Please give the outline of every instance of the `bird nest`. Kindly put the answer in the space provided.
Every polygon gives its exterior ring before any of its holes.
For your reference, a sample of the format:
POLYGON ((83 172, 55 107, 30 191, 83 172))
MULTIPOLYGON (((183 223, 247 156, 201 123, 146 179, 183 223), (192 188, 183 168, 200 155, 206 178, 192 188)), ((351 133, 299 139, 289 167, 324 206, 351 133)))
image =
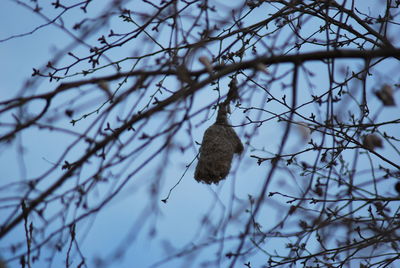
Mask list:
POLYGON ((226 117, 226 110, 220 107, 220 108, 216 122, 205 131, 200 150, 199 160, 195 171, 194 178, 199 182, 210 184, 214 183, 217 184, 227 176, 230 170, 234 153, 240 154, 243 150, 243 145, 239 138, 233 129, 228 123, 226 117))

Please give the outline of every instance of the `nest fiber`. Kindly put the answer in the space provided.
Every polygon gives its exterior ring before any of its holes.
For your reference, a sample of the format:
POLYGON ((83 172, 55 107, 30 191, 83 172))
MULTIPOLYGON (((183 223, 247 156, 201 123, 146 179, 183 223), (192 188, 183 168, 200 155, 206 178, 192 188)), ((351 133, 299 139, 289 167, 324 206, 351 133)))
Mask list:
POLYGON ((201 147, 199 160, 196 168, 194 177, 198 182, 202 182, 207 184, 218 183, 226 177, 229 173, 233 156, 236 153, 240 154, 243 150, 243 146, 239 138, 231 126, 229 126, 226 116, 226 110, 224 106, 221 106, 219 110, 216 122, 205 131, 201 147))

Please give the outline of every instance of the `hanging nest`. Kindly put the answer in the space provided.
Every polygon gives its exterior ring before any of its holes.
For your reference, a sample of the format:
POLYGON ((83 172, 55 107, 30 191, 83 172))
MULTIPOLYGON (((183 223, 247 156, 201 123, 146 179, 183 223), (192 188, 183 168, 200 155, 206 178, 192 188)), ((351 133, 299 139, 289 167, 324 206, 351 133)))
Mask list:
POLYGON ((227 176, 230 170, 232 159, 235 153, 239 154, 243 152, 243 145, 239 138, 233 129, 228 123, 227 116, 227 104, 220 105, 216 122, 205 131, 200 150, 200 157, 195 171, 194 178, 199 182, 210 184, 214 183, 217 184, 227 176))

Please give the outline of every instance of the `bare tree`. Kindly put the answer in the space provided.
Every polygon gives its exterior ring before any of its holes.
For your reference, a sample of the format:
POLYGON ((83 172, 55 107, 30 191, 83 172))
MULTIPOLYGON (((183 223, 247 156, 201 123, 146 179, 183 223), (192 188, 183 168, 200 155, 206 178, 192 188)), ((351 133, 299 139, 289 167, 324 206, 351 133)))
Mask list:
MULTIPOLYGON (((142 243, 138 237, 146 233, 151 240, 169 234, 162 226, 164 217, 186 229, 190 221, 171 215, 173 210, 179 215, 179 204, 202 202, 205 207, 190 210, 196 217, 195 234, 188 243, 176 243, 172 237, 163 242, 165 253, 148 262, 154 267, 167 267, 171 265, 219 267, 394 267, 399 264, 400 139, 399 134, 400 113, 396 105, 400 85, 399 0, 311 0, 307 1, 289 0, 194 1, 189 0, 153 1, 123 0, 105 1, 83 0, 69 1, 9 0, 15 5, 42 19, 44 23, 12 36, 0 36, 0 47, 16 41, 34 40, 40 31, 54 30, 70 39, 70 44, 55 41, 59 48, 40 66, 32 66, 32 73, 13 97, 0 100, 0 135, 3 171, 8 169, 7 156, 16 151, 18 156, 18 176, 4 178, 0 187, 0 226, 1 252, 4 265, 30 267, 45 262, 51 268, 57 258, 62 258, 64 267, 109 267, 126 256, 130 245, 142 243), (94 259, 81 248, 91 226, 101 220, 98 215, 112 204, 128 194, 138 201, 125 209, 127 214, 134 210, 135 220, 122 240, 104 244, 105 256, 94 259)), ((109 230, 120 229, 116 222, 109 230)))

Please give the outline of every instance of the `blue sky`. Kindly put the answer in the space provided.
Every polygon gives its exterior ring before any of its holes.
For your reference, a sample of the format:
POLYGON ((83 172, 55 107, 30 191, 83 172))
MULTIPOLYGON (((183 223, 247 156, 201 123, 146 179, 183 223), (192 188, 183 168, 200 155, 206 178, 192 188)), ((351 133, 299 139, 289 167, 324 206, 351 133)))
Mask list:
MULTIPOLYGON (((208 216, 211 226, 229 221, 230 213, 237 215, 222 234, 237 234, 248 216, 245 210, 250 208, 248 195, 257 196, 270 167, 267 162, 259 166, 251 155, 269 156, 277 151, 285 124, 270 120, 255 130, 250 126, 235 129, 244 142, 250 141, 239 161, 235 160, 230 177, 217 186, 210 186, 197 183, 193 178, 195 162, 190 168, 166 204, 160 202, 183 174, 186 166, 197 154, 195 145, 183 153, 176 151, 167 156, 161 154, 154 158, 151 163, 139 172, 123 187, 122 191, 95 216, 79 223, 78 241, 89 266, 93 268, 97 257, 110 261, 108 267, 148 267, 183 248, 190 248, 193 244, 221 238, 221 232, 215 235, 212 228, 202 225, 204 218, 208 216), (114 263, 112 255, 120 246, 125 256, 114 263), (152 182, 159 182, 159 192, 151 195, 152 182)), ((31 79, 32 69, 47 65, 48 60, 60 50, 69 45, 73 40, 54 26, 38 29, 35 33, 0 43, 0 81, 0 98, 4 100, 15 96, 24 86, 26 80, 31 79)), ((21 168, 21 156, 18 146, 2 145, 0 155, 1 185, 17 180, 39 176, 61 157, 64 148, 74 141, 74 136, 48 131, 32 129, 21 136, 26 152, 23 157, 26 168, 21 168)), ((0 10, 0 23, 8 26, 0 28, 0 40, 16 34, 29 32, 45 22, 34 14, 10 1, 3 1, 0 10)), ((388 60, 387 64, 371 71, 379 79, 368 81, 370 107, 382 108, 378 100, 373 98, 373 90, 378 89, 382 81, 397 83, 398 62, 388 60)), ((282 218, 288 207, 284 198, 274 197, 267 200, 258 216, 265 230, 273 226, 282 218)), ((315 72, 315 88, 310 87, 304 78, 299 80, 299 103, 308 101, 310 92, 322 92, 328 83, 326 74, 318 71, 324 67, 322 63, 308 63, 306 67, 315 72)), ((288 195, 298 192, 298 186, 307 183, 281 167, 267 192, 285 190, 288 195)), ((105 101, 101 92, 96 95, 88 94, 90 88, 85 90, 68 93, 55 100, 56 104, 64 105, 67 100, 82 95, 77 104, 82 114, 98 106, 98 102, 105 101)), ((214 120, 214 114, 204 112, 193 118, 193 126, 207 118, 211 119, 194 128, 192 136, 185 134, 185 128, 179 131, 176 138, 176 144, 188 145, 194 141, 200 142, 204 131, 214 120)), ((195 260, 193 255, 188 255, 191 259, 187 262, 181 259, 170 261, 158 267, 198 267, 201 262, 215 258, 215 253, 222 244, 205 249, 195 260)), ((121 185, 122 181, 99 184, 88 200, 89 205, 97 204, 106 196, 109 190, 121 185)), ((96 120, 95 114, 71 128, 70 119, 58 117, 54 125, 80 132, 96 120)), ((139 41, 115 51, 110 57, 116 59, 132 55, 144 48, 139 41)), ((203 107, 215 101, 216 95, 211 86, 200 91, 196 103, 196 107, 203 107)), ((167 122, 167 114, 159 114, 145 126, 146 133, 154 133, 167 122)), ((16 241, 24 240, 23 226, 20 226, 0 242, 0 249, 16 241)), ((291 152, 306 146, 294 129, 284 152, 291 152)), ((267 257, 257 251, 253 256, 239 262, 250 261, 255 268, 265 264, 267 257)), ((284 245, 290 239, 270 239, 274 242, 267 243, 266 248, 284 252, 284 245)), ((245 96, 254 104, 265 105, 265 94, 254 94, 248 89, 245 96)), ((235 107, 230 120, 234 126, 246 122, 243 112, 235 107)), ((34 91, 46 92, 56 88, 57 84, 41 79, 34 91)), ((363 61, 342 60, 337 64, 356 70, 362 66, 363 61)), ((395 118, 398 111, 398 107, 381 110, 380 119, 395 118)), ((55 256, 52 268, 64 265, 66 248, 55 256)), ((301 111, 305 114, 320 112, 317 116, 323 117, 324 110, 314 106, 308 106, 301 111)), ((132 164, 120 167, 122 174, 127 174, 142 162, 133 159, 132 164)), ((387 181, 379 191, 394 197, 392 181, 387 181)), ((83 15, 79 11, 66 15, 65 24, 71 24, 83 15)), ((162 142, 157 141, 141 155, 143 159, 150 156, 162 142)), ((275 83, 269 90, 277 95, 288 94, 275 83)), ((68 159, 72 159, 82 153, 79 146, 68 154, 68 159)), ((399 155, 389 147, 387 154, 395 161, 399 162, 399 155)), ((359 167, 368 167, 368 156, 360 156, 359 167)), ((49 215, 59 212, 60 207, 54 205, 47 208, 49 215)), ((12 117, 10 113, 0 117, 1 122, 12 122, 12 117)), ((301 160, 312 163, 314 154, 306 154, 301 160)), ((113 70, 110 68, 96 72, 94 76, 107 74, 113 70)), ((173 89, 179 85, 172 79, 165 84, 173 89)), ((267 108, 276 112, 283 109, 271 103, 267 108)), ((29 108, 31 112, 41 108, 42 103, 36 103, 29 108)), ((352 82, 349 89, 356 92, 361 85, 352 82)), ((222 252, 228 252, 233 245, 226 241, 222 252)), ((398 131, 397 127, 384 127, 388 133, 398 131)), ((278 73, 283 73, 290 65, 279 66, 278 73)), ((84 53, 88 48, 75 48, 74 53, 84 53)), ((123 107, 118 112, 124 115, 129 111, 129 107, 123 107)), ((75 182, 67 182, 62 189, 72 188, 75 182)), ((116 26, 129 28, 126 24, 113 20, 116 26)), ((55 221, 48 230, 55 230, 60 222, 55 221)), ((13 254, 0 250, 6 260, 13 254)), ((51 175, 55 178, 63 172, 58 169, 51 175)), ((42 260, 32 267, 46 267, 42 260)), ((193 59, 193 68, 197 70, 201 66, 193 59)), ((66 64, 72 58, 64 58, 59 64, 66 64)), ((8 267, 18 267, 18 261, 13 261, 8 267)), ((353 152, 343 155, 347 159, 353 158, 353 152)), ((311 138, 319 141, 318 133, 314 133, 311 138)), ((288 229, 296 227, 294 222, 288 224, 288 229)), ((93 36, 87 41, 94 42, 98 36, 93 36)), ((248 114, 254 118, 259 114, 254 112, 248 114)), ((124 66, 126 70, 132 62, 128 61, 124 66)), ((103 6, 96 6, 96 10, 102 10, 103 6)), ((89 168, 82 176, 90 174, 89 168)), ((255 15, 248 22, 258 19, 255 15)), ((0 217, 9 214, 2 211, 0 217)), ((78 266, 77 257, 73 265, 78 266)), ((50 8, 48 14, 55 14, 50 8)), ((150 95, 155 88, 149 88, 150 95)), ((110 83, 111 89, 117 85, 110 83)), ((199 53, 207 55, 206 50, 199 53)), ((264 120, 269 117, 262 114, 264 120)), ((220 84, 228 83, 227 79, 220 84)), ((51 250, 42 254, 50 254, 51 250)))

